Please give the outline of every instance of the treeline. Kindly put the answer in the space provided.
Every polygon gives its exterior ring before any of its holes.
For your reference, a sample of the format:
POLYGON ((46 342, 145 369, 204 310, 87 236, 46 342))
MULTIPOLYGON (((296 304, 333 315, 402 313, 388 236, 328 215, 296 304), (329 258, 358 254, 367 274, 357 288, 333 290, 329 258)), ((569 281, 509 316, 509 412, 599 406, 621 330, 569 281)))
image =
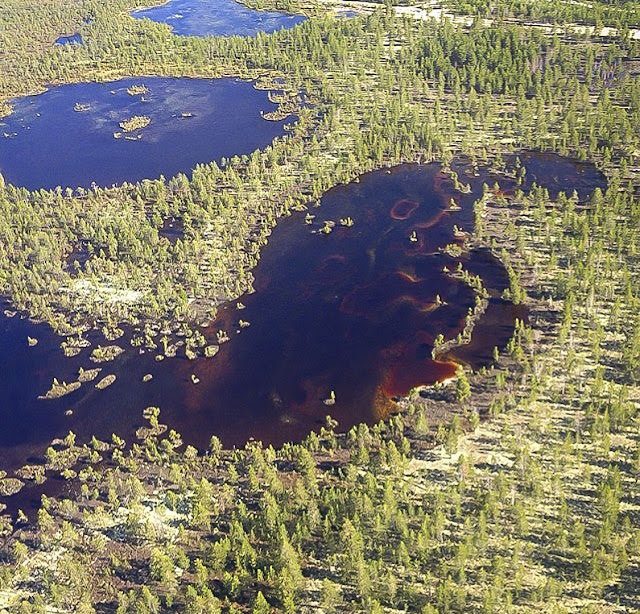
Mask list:
POLYGON ((505 19, 510 18, 544 22, 556 24, 563 26, 568 23, 572 23, 594 25, 598 32, 605 26, 616 28, 620 34, 627 36, 630 28, 640 28, 640 9, 637 3, 630 0, 597 0, 593 2, 566 2, 562 0, 452 0, 448 4, 454 11, 464 14, 476 15, 489 18, 505 19))

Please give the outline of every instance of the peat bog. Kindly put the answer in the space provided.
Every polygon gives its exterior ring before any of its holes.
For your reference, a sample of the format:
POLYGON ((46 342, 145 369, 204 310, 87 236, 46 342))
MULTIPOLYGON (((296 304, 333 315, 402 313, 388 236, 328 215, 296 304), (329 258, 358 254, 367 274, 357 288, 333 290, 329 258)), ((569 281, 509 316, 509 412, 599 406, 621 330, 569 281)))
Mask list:
MULTIPOLYGON (((59 338, 46 325, 36 324, 8 310, 0 315, 0 340, 5 351, 0 358, 0 452, 5 470, 15 469, 28 462, 37 462, 50 442, 72 430, 81 442, 92 438, 109 439, 113 432, 130 441, 144 421, 141 410, 152 405, 161 408, 161 421, 182 434, 185 443, 206 447, 212 434, 218 436, 225 446, 242 446, 252 438, 274 445, 303 439, 311 430, 318 430, 329 413, 343 431, 360 422, 374 423, 396 410, 395 398, 407 394, 412 388, 454 377, 458 362, 477 368, 492 364, 493 347, 504 348, 512 336, 516 319, 526 319, 526 308, 502 297, 510 282, 504 266, 486 247, 458 253, 445 246, 462 245, 465 233, 473 231, 473 203, 482 193, 482 184, 499 179, 502 189, 514 191, 515 179, 457 161, 453 165, 469 192, 456 191, 452 177, 437 164, 408 164, 368 173, 348 184, 328 190, 320 204, 278 222, 254 272, 256 291, 222 307, 216 320, 203 331, 209 343, 220 345, 215 357, 191 359, 177 357, 156 361, 156 353, 129 347, 131 330, 116 342, 127 350, 114 360, 97 366, 88 359, 93 348, 107 343, 98 332, 86 335, 92 345, 73 358, 63 358, 59 338), (438 334, 452 340, 463 330, 469 310, 476 305, 477 293, 461 276, 459 268, 480 278, 487 293, 485 310, 476 321, 469 343, 453 348, 435 360, 431 354, 438 334), (117 381, 102 391, 89 382, 59 399, 37 399, 51 387, 52 378, 72 383, 81 369, 102 368, 97 380, 113 373, 117 381), (30 348, 29 336, 39 342, 30 348)), ((581 171, 583 200, 595 187, 606 188, 604 177, 595 169, 560 158, 552 184, 546 187, 543 176, 535 176, 539 186, 571 192, 575 186, 575 173, 581 171)), ((41 488, 23 490, 10 507, 37 506, 41 488)), ((182 232, 175 219, 165 230, 168 234, 182 232)), ((48 490, 64 487, 60 481, 47 486, 48 490)), ((527 164, 540 162, 534 153, 527 164)))

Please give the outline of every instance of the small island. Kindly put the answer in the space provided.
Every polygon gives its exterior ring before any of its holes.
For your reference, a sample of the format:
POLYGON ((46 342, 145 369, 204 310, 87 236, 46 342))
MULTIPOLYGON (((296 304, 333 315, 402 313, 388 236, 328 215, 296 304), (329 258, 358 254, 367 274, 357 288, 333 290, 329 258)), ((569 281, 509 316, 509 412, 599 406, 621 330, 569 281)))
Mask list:
POLYGON ((148 126, 151 122, 151 118, 147 116, 141 116, 137 115, 130 118, 119 123, 120 128, 126 133, 133 132, 137 130, 140 130, 148 126))
POLYGON ((127 88, 127 93, 131 96, 136 96, 138 95, 143 96, 143 95, 148 93, 149 89, 144 85, 133 85, 127 88))

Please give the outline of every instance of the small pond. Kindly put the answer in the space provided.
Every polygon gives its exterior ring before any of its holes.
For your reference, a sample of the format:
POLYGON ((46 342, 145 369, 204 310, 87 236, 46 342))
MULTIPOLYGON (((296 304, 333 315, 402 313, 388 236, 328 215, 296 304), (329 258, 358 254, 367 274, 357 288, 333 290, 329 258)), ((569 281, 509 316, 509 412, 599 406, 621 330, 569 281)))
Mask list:
POLYGON ((81 33, 75 33, 68 36, 60 36, 55 40, 55 44, 60 46, 67 45, 83 45, 83 39, 81 33))
POLYGON ((604 174, 588 162, 570 159, 551 152, 523 151, 518 154, 507 157, 506 162, 510 165, 520 164, 526 169, 521 188, 526 191, 530 190, 533 184, 544 187, 548 191, 551 198, 555 200, 560 192, 564 192, 569 198, 575 190, 579 200, 583 202, 589 198, 596 186, 604 190, 607 184, 604 174))
POLYGON ((278 121, 266 120, 261 114, 276 110, 277 105, 269 100, 267 91, 254 89, 253 83, 230 78, 210 79, 139 77, 104 83, 81 83, 53 87, 44 93, 12 100, 13 112, 0 120, 0 170, 7 182, 30 189, 99 185, 104 186, 174 175, 180 172, 189 174, 197 164, 250 153, 271 143, 273 139, 286 133, 284 125, 296 121, 294 116, 278 121))
POLYGON ((217 36, 254 36, 261 32, 269 34, 281 29, 291 28, 305 20, 304 16, 294 15, 273 11, 260 11, 248 8, 235 0, 172 0, 160 6, 136 11, 130 14, 137 19, 146 19, 170 25, 174 34, 184 36, 210 37, 217 36))

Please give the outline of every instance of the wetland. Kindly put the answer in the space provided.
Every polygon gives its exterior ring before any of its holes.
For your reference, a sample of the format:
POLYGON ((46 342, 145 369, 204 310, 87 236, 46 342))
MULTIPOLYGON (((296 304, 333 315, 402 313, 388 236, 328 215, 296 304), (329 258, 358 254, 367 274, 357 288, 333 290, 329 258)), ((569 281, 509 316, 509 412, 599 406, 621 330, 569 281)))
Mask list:
MULTIPOLYGON (((483 195, 483 183, 500 180, 501 190, 513 192, 518 186, 517 169, 525 159, 532 184, 564 191, 576 186, 575 173, 581 177, 580 196, 584 203, 595 187, 606 188, 604 177, 594 167, 558 157, 553 160, 556 172, 547 186, 541 172, 550 156, 526 151, 503 172, 473 167, 466 161, 455 161, 446 173, 439 164, 406 164, 371 172, 325 193, 319 203, 278 222, 255 270, 254 291, 222 306, 215 321, 201 329, 211 351, 191 360, 178 350, 183 341, 173 338, 171 351, 156 350, 130 347, 131 329, 112 342, 95 332, 84 335, 84 347, 73 357, 63 357, 59 339, 45 324, 35 324, 6 308, 0 319, 4 352, 0 388, 0 450, 6 468, 16 468, 39 457, 52 440, 73 431, 81 441, 110 438, 113 433, 130 440, 144 423, 142 412, 147 407, 159 407, 163 423, 182 434, 185 442, 203 448, 214 434, 227 446, 242 446, 251 438, 275 445, 301 440, 332 416, 344 431, 361 422, 374 423, 398 410, 395 401, 415 388, 454 378, 459 363, 476 369, 492 365, 495 348, 502 351, 510 341, 518 320, 526 321, 526 309, 509 298, 510 278, 502 262, 486 247, 466 248, 465 241, 474 228, 474 202, 483 195), (57 398, 44 398, 53 381, 83 383, 57 398), (112 344, 125 349, 122 353, 97 349, 112 344), (81 373, 101 369, 91 381, 81 373), (97 384, 111 378, 103 390, 97 384)), ((178 220, 168 220, 166 233, 181 233, 178 220)))
MULTIPOLYGON (((204 78, 237 77, 254 82, 278 108, 256 106, 261 121, 286 118, 279 137, 242 156, 185 170, 137 182, 77 174, 84 190, 30 190, 0 181, 0 346, 0 610, 4 612, 162 613, 421 612, 577 612, 627 614, 639 604, 638 496, 640 399, 638 138, 640 87, 635 7, 550 0, 526 3, 447 0, 438 9, 392 4, 243 0, 255 8, 304 14, 309 21, 288 30, 252 36, 179 35, 180 11, 165 23, 132 18, 136 0, 7 0, 0 16, 0 98, 3 117, 11 118, 9 101, 68 83, 129 81, 108 97, 124 104, 104 125, 105 147, 143 147, 164 120, 147 102, 158 94, 148 76, 204 78), (607 35, 579 33, 587 14, 607 35), (53 41, 78 32, 83 43, 53 41), (361 18, 336 19, 352 8, 361 18), (540 27, 545 14, 557 24, 540 27)), ((78 123, 92 113, 91 100, 70 96, 67 112, 78 123)), ((177 104, 171 121, 188 131, 201 113, 177 104)), ((34 129, 35 121, 0 131, 7 144, 34 129)), ((57 157, 71 131, 60 130, 50 157, 57 157)), ((127 177, 150 160, 131 157, 127 177)), ((148 158, 172 154, 169 140, 148 158)))
POLYGON ((137 19, 149 19, 156 22, 169 24, 174 35, 203 37, 224 36, 255 36, 260 32, 267 34, 283 29, 292 28, 307 19, 301 15, 295 15, 269 10, 256 10, 245 6, 234 0, 171 0, 163 5, 135 11, 131 15, 137 19))

